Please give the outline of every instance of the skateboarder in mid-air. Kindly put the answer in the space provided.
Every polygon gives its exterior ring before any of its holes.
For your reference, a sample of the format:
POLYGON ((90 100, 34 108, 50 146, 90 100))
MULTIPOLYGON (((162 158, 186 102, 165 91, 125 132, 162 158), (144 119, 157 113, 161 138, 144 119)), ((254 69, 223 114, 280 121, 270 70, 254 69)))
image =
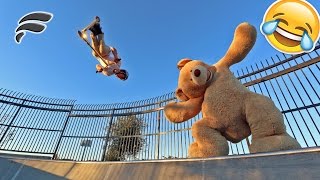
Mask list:
POLYGON ((96 73, 102 73, 107 76, 116 75, 119 79, 123 80, 127 80, 127 79, 129 75, 127 71, 123 69, 120 69, 121 63, 121 59, 118 54, 116 49, 113 47, 106 45, 104 39, 104 34, 100 26, 100 18, 96 16, 94 22, 86 28, 80 33, 79 32, 80 37, 86 41, 89 46, 91 46, 90 45, 84 36, 85 31, 88 29, 91 31, 90 38, 91 36, 91 43, 92 53, 95 58, 100 62, 96 66, 96 73))

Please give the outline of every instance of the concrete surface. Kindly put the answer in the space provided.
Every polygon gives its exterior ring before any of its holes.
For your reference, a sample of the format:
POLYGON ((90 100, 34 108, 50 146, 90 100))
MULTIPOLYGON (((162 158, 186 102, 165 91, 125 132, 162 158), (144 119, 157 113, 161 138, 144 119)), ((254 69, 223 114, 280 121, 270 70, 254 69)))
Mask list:
POLYGON ((159 179, 181 179, 185 180, 190 179, 194 180, 201 179, 208 179, 212 180, 219 179, 246 179, 250 180, 265 179, 288 179, 292 180, 299 179, 307 180, 312 179, 320 180, 320 147, 291 151, 287 151, 268 153, 262 153, 247 155, 218 157, 202 159, 183 159, 151 161, 123 162, 83 162, 61 161, 16 158, 10 157, 0 157, 0 179, 6 180, 9 179, 21 179, 32 180, 43 179, 47 180, 64 179, 78 179, 93 180, 106 179, 117 180, 128 179, 133 180, 137 179, 146 180, 150 179, 154 180, 159 179))

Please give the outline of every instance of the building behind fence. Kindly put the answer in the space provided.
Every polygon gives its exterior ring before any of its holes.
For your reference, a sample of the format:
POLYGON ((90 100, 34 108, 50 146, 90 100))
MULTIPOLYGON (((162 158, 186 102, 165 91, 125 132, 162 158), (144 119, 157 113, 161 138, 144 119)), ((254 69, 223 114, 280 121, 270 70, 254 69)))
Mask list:
MULTIPOLYGON (((177 101, 173 93, 166 94, 155 98, 135 102, 97 105, 96 104, 86 105, 76 104, 74 100, 62 100, 29 95, 1 89, 0 94, 0 153, 8 154, 30 155, 55 159, 83 161, 98 161, 119 160, 123 161, 160 159, 187 158, 187 150, 189 145, 193 140, 190 129, 195 120, 202 118, 200 114, 186 122, 178 124, 174 124, 166 120, 162 109, 169 101, 177 101)), ((318 44, 313 52, 291 56, 282 54, 267 60, 259 62, 234 73, 242 83, 252 91, 270 97, 283 114, 288 133, 293 137, 298 140, 302 147, 310 147, 319 146, 320 142, 320 60, 320 45, 318 44)), ((229 143, 230 155, 249 153, 247 144, 251 141, 250 137, 237 144, 229 143)))

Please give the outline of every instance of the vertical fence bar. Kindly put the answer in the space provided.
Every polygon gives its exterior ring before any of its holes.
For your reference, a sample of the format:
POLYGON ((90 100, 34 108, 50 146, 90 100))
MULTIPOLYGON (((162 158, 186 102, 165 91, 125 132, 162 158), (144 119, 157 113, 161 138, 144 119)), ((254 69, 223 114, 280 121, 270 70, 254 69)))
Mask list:
MULTIPOLYGON (((161 118, 160 113, 161 110, 159 109, 157 115, 158 115, 157 120, 157 134, 158 132, 157 139, 157 143, 156 150, 157 152, 156 159, 159 159, 160 147, 160 122, 161 118)), ((159 108, 162 108, 161 107, 161 103, 162 105, 161 101, 159 104, 159 108)))
POLYGON ((57 156, 58 158, 57 153, 58 149, 61 142, 63 136, 65 132, 65 130, 68 124, 70 117, 71 114, 73 110, 74 106, 74 105, 73 103, 68 114, 68 116, 64 124, 62 131, 55 149, 54 152, 52 159, 56 159, 57 156))
POLYGON ((109 122, 108 129, 105 139, 105 143, 103 147, 103 151, 102 154, 103 152, 102 156, 101 161, 105 161, 106 160, 105 157, 106 159, 105 155, 106 157, 106 152, 109 140, 111 128, 112 126, 114 116, 115 108, 112 109, 111 117, 109 122))

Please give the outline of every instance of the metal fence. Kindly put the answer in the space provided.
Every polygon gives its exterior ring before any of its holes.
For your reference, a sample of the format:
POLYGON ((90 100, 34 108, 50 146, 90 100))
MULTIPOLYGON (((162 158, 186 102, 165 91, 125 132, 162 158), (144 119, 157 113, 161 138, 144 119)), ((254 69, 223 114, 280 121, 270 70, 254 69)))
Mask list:
MULTIPOLYGON (((201 114, 186 122, 178 124, 171 123, 164 118, 163 108, 169 101, 177 101, 172 92, 155 98, 140 101, 125 103, 94 105, 87 105, 75 104, 75 100, 62 100, 22 94, 0 88, 0 153, 25 155, 29 154, 57 159, 83 161, 96 161, 119 160, 123 161, 176 158, 187 158, 187 150, 189 145, 193 140, 190 130, 191 126, 196 120, 201 118, 201 114)), ((320 46, 319 43, 313 52, 291 56, 283 54, 275 56, 268 60, 258 62, 250 66, 235 72, 239 80, 252 91, 270 97, 282 112, 284 117, 288 133, 299 141, 303 147, 319 146, 320 142, 320 81, 320 62, 320 46)), ((236 144, 230 143, 230 154, 249 154, 248 147, 251 137, 236 144)))

